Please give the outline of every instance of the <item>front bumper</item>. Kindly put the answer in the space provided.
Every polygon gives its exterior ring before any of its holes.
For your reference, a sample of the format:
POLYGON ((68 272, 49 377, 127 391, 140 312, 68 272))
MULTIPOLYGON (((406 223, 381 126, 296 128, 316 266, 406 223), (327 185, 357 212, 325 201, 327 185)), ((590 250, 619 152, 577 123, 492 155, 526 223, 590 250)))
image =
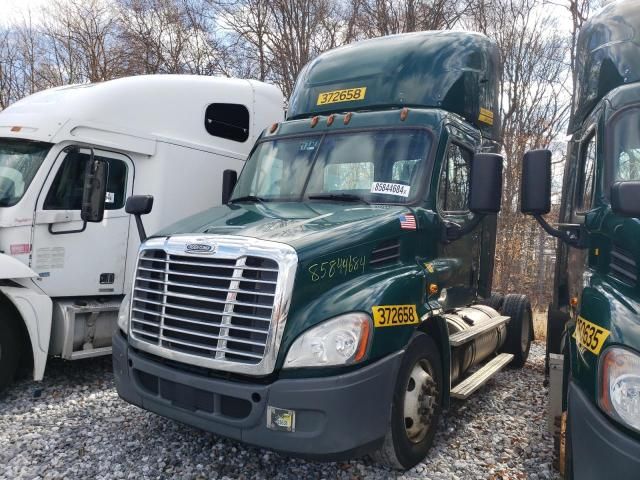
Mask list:
POLYGON ((224 436, 258 446, 309 458, 334 459, 354 457, 368 452, 381 445, 390 420, 391 404, 397 373, 403 352, 397 352, 375 363, 346 374, 317 378, 281 379, 268 384, 236 382, 185 371, 131 348, 120 331, 116 331, 113 340, 113 363, 117 390, 120 396, 128 402, 166 417, 224 436), (267 428, 267 405, 296 411, 295 432, 276 431, 267 428))
POLYGON ((640 441, 630 436, 606 417, 577 385, 570 383, 568 392, 569 414, 573 460, 574 478, 581 480, 599 480, 610 478, 621 480, 638 478, 640 470, 640 441))

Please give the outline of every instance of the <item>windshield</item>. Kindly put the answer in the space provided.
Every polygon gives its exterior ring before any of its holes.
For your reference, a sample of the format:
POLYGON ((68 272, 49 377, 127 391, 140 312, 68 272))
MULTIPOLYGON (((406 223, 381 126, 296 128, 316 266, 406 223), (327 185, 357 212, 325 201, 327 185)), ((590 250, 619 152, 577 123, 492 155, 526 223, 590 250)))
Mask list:
POLYGON ((640 109, 631 109, 619 117, 615 122, 613 129, 613 142, 614 154, 613 158, 614 162, 615 181, 640 180, 640 109))
POLYGON ((356 201, 375 203, 405 204, 414 201, 420 186, 420 176, 430 144, 430 135, 422 129, 403 129, 331 134, 270 140, 259 144, 245 166, 234 191, 232 201, 245 199, 264 201, 274 200, 285 201, 318 200, 356 201))
POLYGON ((20 200, 25 193, 52 145, 48 143, 13 139, 0 139, 0 207, 6 207, 14 205, 20 200))

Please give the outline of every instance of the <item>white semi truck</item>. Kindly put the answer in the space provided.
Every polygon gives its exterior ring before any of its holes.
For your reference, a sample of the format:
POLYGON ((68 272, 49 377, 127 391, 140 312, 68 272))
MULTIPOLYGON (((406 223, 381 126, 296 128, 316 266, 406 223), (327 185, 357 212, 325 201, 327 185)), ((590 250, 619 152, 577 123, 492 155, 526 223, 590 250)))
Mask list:
POLYGON ((125 198, 142 191, 158 199, 145 224, 153 232, 183 217, 220 203, 222 197, 220 177, 225 169, 239 171, 257 138, 267 126, 283 120, 284 98, 277 87, 251 80, 174 75, 159 75, 124 78, 103 83, 55 88, 26 97, 0 113, 0 391, 12 382, 18 369, 31 369, 35 380, 43 378, 47 358, 55 355, 69 360, 111 354, 111 338, 124 292, 130 289, 139 239, 133 218, 125 212, 125 198), (103 221, 96 223, 83 221, 81 214, 83 197, 89 190, 85 184, 93 165, 102 165, 107 169, 103 221))

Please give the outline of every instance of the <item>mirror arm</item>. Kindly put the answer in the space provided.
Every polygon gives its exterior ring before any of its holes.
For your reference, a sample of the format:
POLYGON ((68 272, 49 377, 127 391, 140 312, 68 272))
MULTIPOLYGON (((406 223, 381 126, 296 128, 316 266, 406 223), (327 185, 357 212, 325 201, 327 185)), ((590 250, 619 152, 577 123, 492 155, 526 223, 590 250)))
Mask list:
POLYGON ((443 243, 450 243, 473 231, 481 222, 485 218, 486 214, 475 214, 473 219, 464 225, 453 222, 445 221, 442 237, 443 243))
POLYGON ((564 231, 553 227, 546 221, 542 215, 538 214, 534 214, 533 216, 544 230, 550 235, 561 240, 571 246, 578 248, 587 248, 583 241, 584 235, 581 235, 581 228, 564 231))
POLYGON ((141 243, 145 241, 147 238, 145 229, 143 224, 142 219, 140 214, 134 214, 135 220, 141 243))

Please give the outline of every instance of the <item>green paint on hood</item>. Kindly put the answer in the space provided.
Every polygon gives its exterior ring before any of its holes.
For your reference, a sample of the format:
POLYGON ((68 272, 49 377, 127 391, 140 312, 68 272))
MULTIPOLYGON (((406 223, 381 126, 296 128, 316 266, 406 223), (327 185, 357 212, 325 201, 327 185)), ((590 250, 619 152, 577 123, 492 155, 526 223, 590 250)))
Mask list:
POLYGON ((168 236, 180 234, 208 234, 244 236, 285 243, 295 248, 300 255, 310 250, 316 255, 331 251, 336 251, 366 242, 383 239, 400 233, 399 215, 412 211, 408 207, 391 205, 369 205, 354 203, 332 202, 271 202, 262 204, 245 203, 226 205, 207 210, 176 223, 158 232, 153 236, 168 236))

